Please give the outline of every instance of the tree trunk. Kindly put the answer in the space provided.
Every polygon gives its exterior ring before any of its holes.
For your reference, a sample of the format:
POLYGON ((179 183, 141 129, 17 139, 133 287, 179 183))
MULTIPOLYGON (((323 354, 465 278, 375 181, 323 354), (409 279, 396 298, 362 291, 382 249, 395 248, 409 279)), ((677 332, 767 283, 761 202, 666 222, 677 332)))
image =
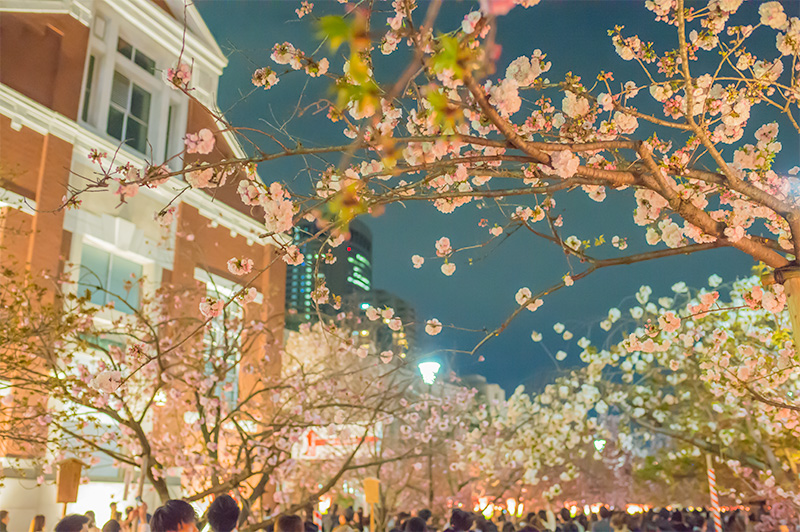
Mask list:
POLYGON ((796 266, 790 266, 777 269, 762 279, 763 285, 768 286, 775 283, 783 285, 787 299, 787 307, 789 314, 792 327, 792 335, 796 350, 800 348, 800 267, 796 266))

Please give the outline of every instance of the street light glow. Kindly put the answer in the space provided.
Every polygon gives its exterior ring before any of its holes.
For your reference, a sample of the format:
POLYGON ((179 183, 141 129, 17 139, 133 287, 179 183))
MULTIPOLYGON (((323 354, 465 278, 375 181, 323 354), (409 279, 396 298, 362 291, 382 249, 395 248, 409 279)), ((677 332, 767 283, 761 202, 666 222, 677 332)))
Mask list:
POLYGON ((431 385, 435 382, 437 374, 441 366, 440 363, 433 361, 429 361, 427 362, 422 362, 418 364, 419 371, 425 384, 431 385))
POLYGON ((594 442, 594 446, 597 451, 598 452, 602 452, 605 447, 606 443, 606 439, 595 439, 594 442))

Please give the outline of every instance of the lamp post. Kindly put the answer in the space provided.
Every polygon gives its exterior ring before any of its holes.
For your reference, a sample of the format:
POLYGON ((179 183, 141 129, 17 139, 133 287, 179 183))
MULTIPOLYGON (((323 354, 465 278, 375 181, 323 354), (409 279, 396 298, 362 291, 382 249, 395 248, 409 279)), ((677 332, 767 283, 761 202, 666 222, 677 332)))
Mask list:
MULTIPOLYGON (((424 383, 428 385, 429 397, 429 402, 432 395, 432 389, 438 372, 441 366, 438 362, 432 361, 427 361, 418 363, 418 367, 424 383)), ((429 441, 428 465, 428 505, 429 509, 433 508, 434 495, 433 474, 433 465, 432 461, 433 451, 433 440, 432 435, 429 441)), ((432 416, 432 405, 429 408, 429 420, 432 416)))

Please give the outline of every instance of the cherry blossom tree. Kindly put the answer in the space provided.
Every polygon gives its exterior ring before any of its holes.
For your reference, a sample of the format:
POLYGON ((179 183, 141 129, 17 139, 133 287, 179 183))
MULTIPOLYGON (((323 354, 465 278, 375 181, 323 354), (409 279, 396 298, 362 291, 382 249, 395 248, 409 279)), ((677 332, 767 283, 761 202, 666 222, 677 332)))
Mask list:
POLYGON ((583 337, 574 341, 585 366, 570 372, 532 396, 520 388, 506 402, 492 421, 459 444, 462 467, 478 467, 490 486, 493 479, 520 478, 520 482, 551 500, 576 500, 575 482, 591 483, 591 457, 608 465, 607 480, 622 474, 629 489, 625 499, 660 505, 679 500, 692 505, 705 504, 705 454, 715 456, 719 482, 727 501, 734 504, 764 498, 776 506, 779 517, 789 524, 800 507, 793 442, 797 440, 797 365, 791 338, 789 316, 781 301, 782 291, 762 288, 758 275, 722 287, 720 277, 711 276, 708 288, 692 292, 683 282, 673 286, 673 292, 651 300, 652 289, 644 285, 636 295, 636 305, 624 311, 614 308, 601 325, 616 341, 599 348, 583 337), (657 484, 670 485, 670 489, 652 490, 657 484), (676 484, 687 490, 676 494, 676 484), (605 448, 592 445, 597 441, 604 442, 605 448))
MULTIPOLYGON (((114 189, 123 201, 141 187, 171 183, 180 189, 237 186, 243 202, 265 219, 264 237, 287 232, 302 217, 347 234, 347 221, 362 214, 382 215, 390 205, 412 201, 430 201, 445 215, 466 204, 494 201, 506 219, 489 230, 490 241, 518 228, 558 247, 581 264, 563 273, 562 281, 547 288, 522 289, 517 310, 489 330, 472 354, 526 310, 538 309, 546 295, 575 283, 598 269, 727 247, 737 249, 777 272, 773 280, 793 288, 795 260, 799 250, 800 213, 794 196, 796 168, 783 175, 775 164, 782 149, 777 122, 761 124, 757 117, 770 108, 780 113, 784 125, 796 136, 800 22, 775 1, 760 4, 755 20, 740 20, 741 0, 714 0, 688 8, 682 0, 648 0, 642 9, 675 32, 676 40, 652 42, 632 28, 615 27, 608 35, 621 60, 639 65, 639 80, 617 81, 609 64, 590 83, 573 75, 554 81, 545 77, 552 65, 533 38, 531 55, 515 58, 504 72, 497 73, 496 18, 513 9, 536 9, 537 0, 485 0, 466 10, 460 27, 437 27, 441 0, 431 2, 423 15, 413 0, 395 0, 387 20, 365 3, 343 5, 343 14, 316 18, 310 2, 299 8, 297 17, 316 25, 327 46, 309 52, 287 42, 274 44, 269 64, 255 71, 252 83, 268 91, 284 76, 298 72, 336 95, 316 103, 332 122, 341 123, 346 141, 337 145, 307 147, 267 132, 253 132, 229 123, 214 110, 207 109, 225 128, 238 134, 255 155, 212 163, 202 160, 214 147, 215 132, 204 130, 187 135, 185 165, 173 172, 155 162, 146 168, 115 168, 98 153, 92 155, 99 169, 84 188, 70 190, 66 204, 75 204, 86 190, 114 189), (635 224, 642 227, 647 243, 658 248, 645 253, 625 254, 632 233, 605 238, 584 227, 579 235, 564 234, 571 212, 557 213, 555 206, 566 193, 580 189, 598 203, 614 192, 630 200, 635 224), (293 191, 288 183, 257 181, 254 170, 286 157, 305 157, 312 187, 293 191), (376 79, 376 66, 387 55, 410 58, 391 80, 376 79), (765 52, 754 43, 775 42, 765 52)), ((434 250, 420 249, 412 264, 422 268, 427 254, 446 276, 457 275, 458 264, 468 262, 473 245, 451 246, 446 236, 434 250)), ((191 68, 183 63, 168 72, 168 82, 192 99, 191 68)), ((284 245, 285 261, 295 264, 303 260, 295 246, 284 245)))
MULTIPOLYGON (((142 470, 163 501, 171 496, 168 478, 180 478, 182 495, 192 501, 236 489, 246 501, 252 527, 262 526, 279 509, 295 511, 336 487, 344 475, 425 454, 413 445, 376 455, 367 449, 378 445, 381 428, 401 423, 403 433, 410 428, 428 436, 444 430, 432 420, 423 422, 417 412, 469 404, 470 391, 462 387, 450 398, 433 400, 417 391, 419 379, 399 356, 393 360, 361 348, 351 331, 320 322, 290 333, 283 349, 283 329, 275 339, 269 319, 255 319, 256 298, 248 292, 221 306, 219 293, 161 287, 135 305, 120 293, 106 305, 95 305, 93 295, 112 293, 83 279, 81 294, 69 280, 59 280, 54 288, 9 268, 2 275, 0 346, 0 371, 4 377, 0 389, 0 439, 15 446, 5 454, 34 460, 42 476, 52 472, 53 464, 70 455, 95 465, 103 455, 120 467, 142 470), (309 437, 313 431, 339 442, 322 462, 307 459, 320 448, 309 437), (180 313, 186 301, 200 304, 207 317, 180 313), (265 493, 277 505, 263 506, 265 493)), ((128 290, 145 280, 133 279, 128 290)), ((237 262, 232 269, 249 268, 237 262)))

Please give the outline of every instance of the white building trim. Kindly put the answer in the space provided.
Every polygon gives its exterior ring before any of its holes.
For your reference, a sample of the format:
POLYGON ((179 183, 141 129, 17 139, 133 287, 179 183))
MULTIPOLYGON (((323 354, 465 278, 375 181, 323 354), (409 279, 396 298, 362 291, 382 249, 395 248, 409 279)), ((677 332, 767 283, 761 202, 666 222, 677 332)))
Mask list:
MULTIPOLYGON (((205 24, 195 6, 190 2, 185 7, 187 18, 186 24, 170 16, 150 0, 108 0, 103 3, 118 13, 131 25, 131 29, 151 38, 166 49, 174 51, 176 55, 183 49, 187 57, 195 57, 202 62, 203 66, 211 69, 219 77, 228 61, 205 24)), ((70 14, 88 27, 99 0, 0 0, 0 11, 36 13, 57 13, 70 14)), ((178 7, 175 1, 169 0, 170 7, 174 12, 178 7)), ((176 16, 183 20, 183 6, 176 16)))
POLYGON ((13 12, 38 13, 69 14, 86 26, 90 24, 92 13, 92 6, 93 0, 0 0, 0 11, 13 12))
POLYGON ((35 215, 36 203, 35 201, 24 197, 12 191, 0 187, 0 208, 4 207, 8 207, 21 210, 23 212, 32 216, 35 215))
MULTIPOLYGON (((31 129, 43 135, 51 134, 74 145, 74 157, 86 157, 92 148, 107 152, 114 160, 114 165, 123 165, 129 163, 139 168, 146 166, 147 162, 130 149, 116 145, 83 127, 74 121, 36 102, 4 84, 0 84, 0 113, 15 122, 31 129)), ((256 220, 196 189, 191 189, 181 196, 182 202, 198 209, 201 215, 229 229, 233 235, 241 235, 251 244, 257 242, 273 245, 284 245, 290 242, 289 237, 260 238, 266 231, 264 225, 256 220)), ((168 183, 154 190, 144 189, 145 194, 154 194, 163 199, 173 199, 172 191, 180 190, 186 187, 186 183, 173 176, 168 183)), ((243 153, 239 145, 234 143, 235 149, 243 153)))

